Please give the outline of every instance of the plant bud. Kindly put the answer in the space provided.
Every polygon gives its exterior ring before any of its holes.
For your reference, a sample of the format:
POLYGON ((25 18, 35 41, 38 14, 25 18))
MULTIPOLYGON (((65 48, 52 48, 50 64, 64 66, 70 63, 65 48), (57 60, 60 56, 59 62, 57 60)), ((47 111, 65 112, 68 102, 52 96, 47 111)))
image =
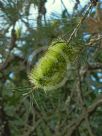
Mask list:
POLYGON ((68 77, 69 72, 69 68, 71 68, 71 64, 76 58, 78 54, 78 50, 77 50, 69 45, 67 45, 67 43, 63 41, 60 42, 52 43, 51 47, 50 45, 44 56, 41 58, 40 59, 33 69, 32 68, 30 75, 29 73, 29 78, 31 82, 35 87, 36 88, 41 88, 45 90, 49 90, 56 89, 62 86, 66 81, 68 77))

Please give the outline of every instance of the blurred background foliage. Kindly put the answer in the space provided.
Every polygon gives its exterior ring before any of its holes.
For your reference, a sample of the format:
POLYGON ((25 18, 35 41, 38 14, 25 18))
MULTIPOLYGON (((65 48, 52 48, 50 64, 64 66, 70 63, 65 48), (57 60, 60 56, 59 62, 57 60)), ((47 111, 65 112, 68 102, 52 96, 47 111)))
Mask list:
POLYGON ((102 4, 101 0, 99 2, 90 12, 83 25, 82 24, 80 29, 71 42, 72 46, 84 46, 84 51, 79 54, 79 59, 76 67, 72 66, 72 71, 70 76, 67 81, 63 86, 56 90, 48 91, 47 93, 39 89, 32 92, 34 93, 27 95, 23 95, 30 91, 34 90, 30 83, 27 75, 31 69, 37 61, 43 54, 46 49, 52 41, 65 35, 65 40, 67 40, 71 33, 82 17, 86 10, 88 4, 80 7, 81 1, 77 0, 73 0, 74 5, 73 10, 71 13, 67 10, 68 6, 64 4, 63 0, 61 0, 62 6, 64 7, 61 14, 53 13, 49 18, 45 15, 47 14, 46 3, 50 1, 48 0, 0 0, 0 136, 66 136, 102 136, 102 106, 96 100, 101 100, 102 86, 102 40, 95 40, 101 36, 102 36, 102 4), (81 115, 86 108, 89 114, 85 113, 85 118, 81 115), (83 98, 80 103, 80 90, 83 98), (32 12, 35 19, 30 17, 32 12), (33 13, 34 10, 37 10, 37 14, 33 13), (93 106, 95 109, 89 108, 93 106), (94 103, 95 100, 97 103, 94 103))

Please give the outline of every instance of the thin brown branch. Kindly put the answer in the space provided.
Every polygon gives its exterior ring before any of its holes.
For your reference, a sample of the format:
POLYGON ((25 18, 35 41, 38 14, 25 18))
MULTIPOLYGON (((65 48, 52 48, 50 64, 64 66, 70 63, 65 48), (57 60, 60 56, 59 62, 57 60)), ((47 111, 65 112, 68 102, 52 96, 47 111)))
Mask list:
POLYGON ((78 75, 77 85, 77 89, 78 99, 76 100, 79 100, 79 105, 81 108, 83 113, 84 111, 85 115, 85 121, 88 132, 90 135, 90 136, 94 136, 94 135, 91 128, 88 115, 87 110, 85 106, 85 104, 83 96, 83 91, 81 81, 81 79, 85 79, 84 78, 82 74, 80 74, 80 69, 81 65, 80 67, 80 62, 78 62, 78 71, 77 75, 78 75), (81 78, 81 76, 82 76, 82 77, 81 78))
POLYGON ((95 42, 96 43, 98 41, 102 40, 102 35, 99 35, 97 39, 96 36, 94 39, 90 39, 90 42, 86 45, 89 46, 93 46, 95 42))
POLYGON ((2 72, 7 69, 11 64, 12 66, 12 62, 15 61, 21 61, 26 64, 28 63, 25 59, 25 58, 18 56, 15 55, 15 56, 10 57, 7 61, 0 65, 0 71, 2 72))
POLYGON ((93 64, 87 66, 89 67, 87 67, 89 71, 100 69, 102 69, 102 63, 97 63, 93 64))
POLYGON ((90 4, 86 12, 82 18, 73 31, 70 36, 68 40, 68 43, 70 43, 70 42, 75 34, 76 34, 79 29, 81 25, 85 19, 89 12, 92 7, 92 5, 90 4))
MULTIPOLYGON (((81 115, 79 115, 79 118, 74 120, 69 123, 71 125, 66 126, 64 130, 65 133, 67 129, 68 131, 69 129, 69 131, 67 135, 68 136, 72 136, 73 133, 80 125, 85 119, 86 113, 83 111, 81 115)), ((98 106, 102 105, 102 95, 100 95, 100 96, 96 98, 96 99, 93 103, 93 104, 88 107, 87 110, 88 117, 90 117, 96 110, 98 106)))

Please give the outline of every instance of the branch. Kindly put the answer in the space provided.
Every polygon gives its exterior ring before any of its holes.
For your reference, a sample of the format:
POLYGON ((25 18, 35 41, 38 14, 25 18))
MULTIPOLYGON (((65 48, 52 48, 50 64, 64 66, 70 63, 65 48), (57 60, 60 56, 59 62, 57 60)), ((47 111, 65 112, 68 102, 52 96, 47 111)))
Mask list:
POLYGON ((94 135, 91 128, 88 115, 87 110, 85 105, 84 98, 82 93, 83 91, 82 87, 81 80, 82 79, 84 78, 82 74, 80 74, 80 70, 81 66, 80 67, 80 62, 78 62, 78 74, 77 72, 78 76, 77 85, 76 83, 77 87, 76 86, 77 90, 76 88, 77 91, 79 103, 80 108, 81 107, 83 113, 85 113, 85 119, 86 127, 88 131, 90 136, 94 136, 94 135))
POLYGON ((93 46, 95 42, 96 43, 98 41, 102 40, 102 35, 99 35, 97 39, 95 36, 93 40, 92 38, 88 44, 85 45, 88 46, 93 46))
POLYGON ((25 59, 25 58, 18 56, 14 55, 16 56, 11 57, 6 61, 2 64, 0 66, 0 71, 2 72, 7 69, 11 64, 12 66, 12 62, 15 60, 16 61, 23 61, 21 62, 25 63, 25 65, 28 63, 25 59))
POLYGON ((88 65, 88 70, 90 71, 100 69, 102 69, 102 63, 95 63, 97 64, 88 65))
MULTIPOLYGON (((69 124, 65 129, 64 132, 66 132, 66 130, 69 130, 69 134, 68 132, 67 136, 72 136, 73 133, 80 125, 85 119, 86 113, 83 111, 81 115, 80 114, 79 118, 74 120, 70 122, 70 126, 69 124)), ((90 117, 96 110, 98 106, 102 105, 102 95, 100 95, 100 96, 96 98, 96 99, 91 106, 88 107, 87 110, 88 117, 90 117)))
POLYGON ((61 0, 61 2, 66 11, 68 17, 71 15, 69 14, 67 9, 63 1, 64 0, 61 0))

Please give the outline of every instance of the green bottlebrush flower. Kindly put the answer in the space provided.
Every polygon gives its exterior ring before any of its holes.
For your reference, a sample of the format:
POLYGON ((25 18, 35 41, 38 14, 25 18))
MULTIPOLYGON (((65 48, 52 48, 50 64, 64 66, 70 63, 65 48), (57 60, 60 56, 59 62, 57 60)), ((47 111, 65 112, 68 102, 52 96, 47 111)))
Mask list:
POLYGON ((69 45, 67 45, 67 43, 63 41, 59 42, 53 43, 52 44, 48 49, 43 57, 42 57, 31 71, 30 75, 29 73, 29 78, 31 82, 35 87, 36 88, 41 88, 45 90, 48 90, 55 89, 63 85, 67 79, 67 77, 69 73, 68 69, 70 68, 70 64, 75 60, 78 55, 78 50, 75 49, 69 45))

